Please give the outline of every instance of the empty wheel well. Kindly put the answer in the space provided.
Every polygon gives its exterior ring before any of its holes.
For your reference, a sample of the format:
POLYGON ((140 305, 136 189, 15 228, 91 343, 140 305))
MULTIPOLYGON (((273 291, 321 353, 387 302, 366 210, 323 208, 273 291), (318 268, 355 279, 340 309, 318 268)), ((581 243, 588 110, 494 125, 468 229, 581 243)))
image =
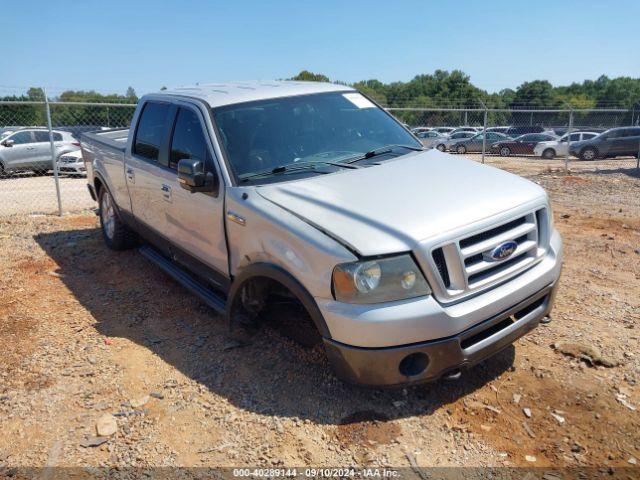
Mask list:
POLYGON ((237 333, 239 337, 255 333, 262 325, 268 325, 305 345, 313 345, 323 337, 330 338, 328 329, 314 299, 302 285, 291 275, 280 267, 267 264, 257 264, 249 267, 235 278, 229 294, 227 312, 230 331, 233 337, 237 333))
POLYGON ((99 177, 96 177, 94 180, 94 184, 96 196, 99 198, 100 190, 103 186, 103 184, 99 177))
POLYGON ((272 328, 281 334, 294 340, 306 346, 313 346, 320 342, 321 337, 308 311, 301 300, 288 288, 278 281, 268 277, 254 277, 245 281, 229 305, 229 326, 232 333, 240 331, 241 335, 254 334, 261 328, 265 326, 272 328))

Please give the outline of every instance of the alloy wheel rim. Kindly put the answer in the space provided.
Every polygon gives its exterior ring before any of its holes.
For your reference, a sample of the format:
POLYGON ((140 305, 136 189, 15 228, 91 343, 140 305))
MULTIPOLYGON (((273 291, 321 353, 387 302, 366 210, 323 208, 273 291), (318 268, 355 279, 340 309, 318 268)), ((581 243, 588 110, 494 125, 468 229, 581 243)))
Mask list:
POLYGON ((105 193, 102 200, 101 213, 102 222, 105 233, 109 239, 113 238, 115 227, 115 213, 111 199, 109 194, 105 193))

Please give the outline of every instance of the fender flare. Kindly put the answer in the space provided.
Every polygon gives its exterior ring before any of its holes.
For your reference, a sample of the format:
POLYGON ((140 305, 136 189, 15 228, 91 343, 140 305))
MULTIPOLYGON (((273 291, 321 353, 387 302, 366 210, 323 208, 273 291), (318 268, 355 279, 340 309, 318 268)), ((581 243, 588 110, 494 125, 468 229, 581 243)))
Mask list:
POLYGON ((240 291, 242 286, 250 279, 260 277, 265 277, 278 282, 290 290, 306 309, 319 332, 322 337, 330 340, 331 336, 327 324, 313 297, 307 290, 296 278, 283 268, 274 264, 266 263, 255 263, 244 268, 239 275, 235 277, 228 293, 227 302, 227 320, 230 321, 230 314, 235 298, 240 291))

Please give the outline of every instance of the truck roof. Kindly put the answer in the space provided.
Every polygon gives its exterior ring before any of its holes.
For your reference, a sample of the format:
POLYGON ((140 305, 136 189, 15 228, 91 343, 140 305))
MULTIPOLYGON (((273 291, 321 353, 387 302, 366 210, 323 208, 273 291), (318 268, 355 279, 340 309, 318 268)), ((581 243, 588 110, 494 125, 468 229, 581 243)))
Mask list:
POLYGON ((273 98, 339 91, 355 91, 350 86, 321 82, 287 81, 256 81, 254 82, 243 82, 204 84, 174 88, 162 91, 160 94, 185 96, 202 99, 212 107, 216 107, 233 104, 273 98))

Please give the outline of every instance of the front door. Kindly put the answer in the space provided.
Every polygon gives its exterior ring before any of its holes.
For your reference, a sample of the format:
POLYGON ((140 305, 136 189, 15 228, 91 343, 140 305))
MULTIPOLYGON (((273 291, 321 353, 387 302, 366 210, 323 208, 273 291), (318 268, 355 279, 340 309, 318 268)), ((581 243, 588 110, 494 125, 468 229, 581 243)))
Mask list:
POLYGON ((35 149, 33 136, 31 131, 18 131, 4 140, 13 142, 9 147, 2 146, 2 155, 6 170, 9 171, 16 169, 20 169, 27 168, 30 164, 31 159, 33 158, 35 149))
POLYGON ((178 162, 183 159, 196 159, 204 161, 206 171, 212 171, 220 178, 220 174, 205 125, 203 115, 197 107, 185 102, 179 105, 169 145, 169 161, 168 165, 171 175, 166 178, 166 185, 171 193, 172 201, 165 205, 166 232, 174 249, 174 258, 214 285, 224 288, 228 274, 228 257, 224 225, 224 190, 220 189, 217 195, 201 192, 192 193, 181 187, 178 181, 177 170, 178 162))

